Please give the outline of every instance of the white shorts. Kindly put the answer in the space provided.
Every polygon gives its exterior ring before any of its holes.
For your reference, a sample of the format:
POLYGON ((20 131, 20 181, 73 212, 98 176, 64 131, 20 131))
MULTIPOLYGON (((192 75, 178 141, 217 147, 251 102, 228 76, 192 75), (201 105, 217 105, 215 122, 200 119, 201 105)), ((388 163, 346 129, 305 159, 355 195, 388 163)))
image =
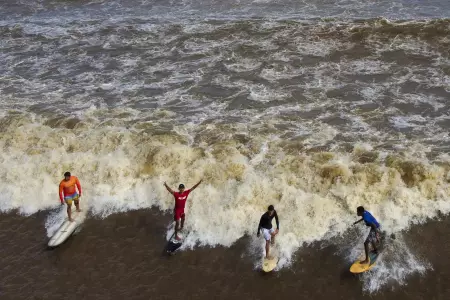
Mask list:
POLYGON ((275 232, 275 230, 273 228, 269 229, 262 228, 262 230, 264 237, 266 241, 270 241, 271 239, 271 234, 275 232))

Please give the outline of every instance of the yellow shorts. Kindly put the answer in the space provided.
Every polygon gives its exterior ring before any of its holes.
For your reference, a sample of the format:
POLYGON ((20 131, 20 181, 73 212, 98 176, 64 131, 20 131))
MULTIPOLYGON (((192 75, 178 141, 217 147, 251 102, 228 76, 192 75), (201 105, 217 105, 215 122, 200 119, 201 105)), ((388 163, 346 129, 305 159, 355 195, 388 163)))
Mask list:
POLYGON ((75 201, 76 204, 79 200, 79 196, 76 192, 75 194, 68 196, 64 197, 64 201, 65 201, 67 205, 72 205, 72 201, 75 201))

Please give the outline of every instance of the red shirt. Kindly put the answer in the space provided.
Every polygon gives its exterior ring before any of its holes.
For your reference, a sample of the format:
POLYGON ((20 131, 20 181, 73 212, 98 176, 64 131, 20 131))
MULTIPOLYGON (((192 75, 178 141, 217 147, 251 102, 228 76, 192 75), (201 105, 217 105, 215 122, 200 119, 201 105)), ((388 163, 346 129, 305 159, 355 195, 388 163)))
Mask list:
POLYGON ((184 209, 185 207, 186 201, 188 196, 191 191, 190 190, 186 190, 182 192, 175 192, 173 193, 175 200, 175 209, 184 209))

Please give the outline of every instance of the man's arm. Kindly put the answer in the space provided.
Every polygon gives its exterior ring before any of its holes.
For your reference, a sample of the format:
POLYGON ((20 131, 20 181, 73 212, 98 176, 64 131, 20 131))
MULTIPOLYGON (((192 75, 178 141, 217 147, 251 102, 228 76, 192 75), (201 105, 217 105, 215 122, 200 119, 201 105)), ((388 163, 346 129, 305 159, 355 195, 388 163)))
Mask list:
POLYGON ((77 177, 76 180, 76 185, 79 193, 79 197, 81 197, 82 192, 81 185, 77 177))
POLYGON ((190 190, 191 192, 201 184, 202 180, 201 179, 198 183, 193 186, 190 190))
POLYGON ((258 238, 259 237, 262 223, 263 219, 263 216, 262 216, 258 225, 257 234, 258 238))
POLYGON ((361 219, 353 223, 353 225, 355 225, 360 222, 364 220, 362 217, 361 219))
POLYGON ((174 192, 166 183, 165 181, 164 184, 164 185, 168 191, 172 194, 174 194, 174 192))
POLYGON ((63 197, 64 199, 63 187, 62 183, 60 183, 59 188, 59 195, 61 204, 65 204, 64 203, 63 197))
POLYGON ((279 219, 276 211, 275 210, 274 215, 276 222, 277 228, 279 231, 279 219))

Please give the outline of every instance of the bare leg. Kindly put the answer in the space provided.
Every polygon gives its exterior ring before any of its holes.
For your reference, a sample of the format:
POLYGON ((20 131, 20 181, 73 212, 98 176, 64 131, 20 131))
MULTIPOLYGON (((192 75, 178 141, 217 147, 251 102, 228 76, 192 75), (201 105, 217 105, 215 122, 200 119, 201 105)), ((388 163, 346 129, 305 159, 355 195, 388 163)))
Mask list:
POLYGON ((175 229, 175 239, 180 240, 179 236, 178 235, 180 221, 178 220, 176 220, 175 229))
POLYGON ((67 205, 67 211, 68 217, 70 222, 73 222, 73 220, 71 216, 71 203, 70 206, 68 203, 67 205))
POLYGON ((181 218, 181 224, 180 231, 183 230, 184 226, 185 218, 184 214, 181 218))
POLYGON ((76 211, 79 212, 81 211, 79 207, 79 201, 74 201, 76 207, 76 211))
POLYGON ((376 248, 376 243, 374 242, 370 243, 372 244, 373 250, 374 253, 378 253, 377 246, 376 248))
POLYGON ((269 252, 270 254, 270 241, 267 241, 266 239, 266 248, 265 246, 266 252, 266 259, 270 259, 269 252))
POLYGON ((278 229, 272 233, 271 234, 271 244, 274 245, 275 243, 275 237, 278 233, 278 229))
POLYGON ((367 264, 368 262, 368 250, 369 244, 370 243, 366 242, 364 244, 365 250, 365 254, 366 256, 365 260, 360 262, 362 264, 367 264))

